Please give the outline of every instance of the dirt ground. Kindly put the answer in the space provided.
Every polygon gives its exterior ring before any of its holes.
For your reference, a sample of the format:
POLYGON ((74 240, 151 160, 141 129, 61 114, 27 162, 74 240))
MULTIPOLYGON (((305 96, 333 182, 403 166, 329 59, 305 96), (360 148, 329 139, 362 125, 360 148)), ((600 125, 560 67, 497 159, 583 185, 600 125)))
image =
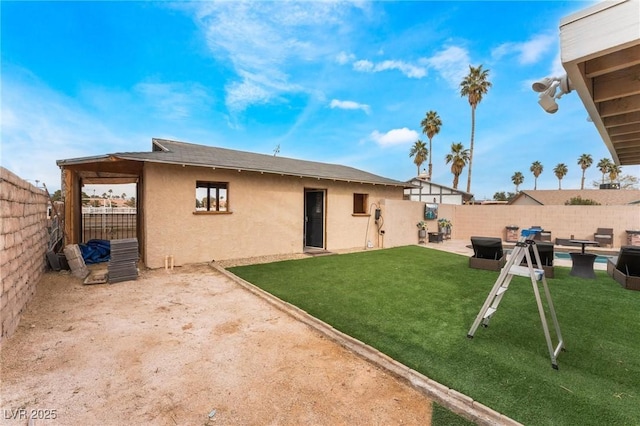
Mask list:
POLYGON ((67 273, 53 272, 45 274, 23 316, 16 334, 1 344, 0 423, 25 425, 32 414, 38 419, 32 424, 73 425, 155 424, 160 425, 262 425, 285 424, 360 425, 431 424, 431 401, 408 385, 358 357, 249 292, 207 265, 195 265, 172 270, 142 271, 138 280, 114 284, 86 285, 67 273))

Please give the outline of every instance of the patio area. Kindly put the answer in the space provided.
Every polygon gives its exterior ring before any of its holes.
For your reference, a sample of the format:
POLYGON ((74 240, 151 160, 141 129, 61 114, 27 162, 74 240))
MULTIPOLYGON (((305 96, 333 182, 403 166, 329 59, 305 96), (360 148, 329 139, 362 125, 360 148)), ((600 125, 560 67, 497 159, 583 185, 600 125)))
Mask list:
MULTIPOLYGON (((473 251, 469 240, 453 240, 445 240, 440 243, 427 243, 421 246, 462 255, 469 256, 473 256, 473 251)), ((585 252, 605 256, 615 256, 619 253, 619 248, 594 247, 587 247, 585 252)), ((580 251, 580 247, 560 246, 554 244, 554 251, 558 253, 567 253, 580 251)), ((571 268, 571 258, 554 258, 554 266, 571 268)), ((606 263, 602 262, 594 262, 594 270, 606 271, 606 263)), ((503 242, 503 247, 507 250, 514 248, 514 243, 503 242)))

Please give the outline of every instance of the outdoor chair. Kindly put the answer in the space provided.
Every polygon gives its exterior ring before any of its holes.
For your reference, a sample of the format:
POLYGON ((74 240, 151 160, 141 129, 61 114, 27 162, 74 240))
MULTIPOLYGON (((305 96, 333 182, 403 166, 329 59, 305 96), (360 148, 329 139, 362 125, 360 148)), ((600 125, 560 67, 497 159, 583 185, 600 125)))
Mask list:
POLYGON ((472 247, 474 252, 473 256, 469 258, 469 267, 479 269, 498 271, 505 265, 506 261, 501 238, 491 237, 484 237, 472 236, 471 238, 472 247))
POLYGON ((551 242, 551 231, 546 231, 540 226, 534 225, 536 226, 530 226, 529 230, 530 229, 536 229, 540 232, 535 233, 533 237, 534 242, 535 241, 540 241, 551 242))
POLYGON ((640 291, 640 246, 622 246, 618 255, 615 257, 607 261, 607 273, 620 284, 623 288, 640 291))
MULTIPOLYGON (((545 276, 547 278, 554 278, 554 269, 553 265, 554 255, 554 246, 552 243, 542 242, 538 242, 534 245, 537 247, 540 258, 542 265, 537 265, 544 270, 545 276)), ((531 259, 533 267, 536 268, 536 261, 535 256, 533 252, 533 245, 529 245, 529 252, 531 259)), ((526 258, 523 258, 521 265, 526 265, 526 258)))
POLYGON ((594 240, 601 246, 605 244, 611 247, 613 246, 613 228, 598 228, 594 236, 594 240))

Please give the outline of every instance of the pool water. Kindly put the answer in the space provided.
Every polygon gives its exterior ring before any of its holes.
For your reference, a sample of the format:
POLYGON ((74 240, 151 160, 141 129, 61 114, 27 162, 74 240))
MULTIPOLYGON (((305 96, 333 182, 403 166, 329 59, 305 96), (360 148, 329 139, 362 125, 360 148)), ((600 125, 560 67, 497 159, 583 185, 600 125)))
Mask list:
MULTIPOLYGON (((571 258, 569 253, 567 252, 555 252, 554 250, 554 259, 559 260, 570 260, 571 258)), ((613 258, 613 256, 599 255, 598 254, 594 262, 597 263, 606 264, 609 259, 613 258)), ((512 252, 511 248, 504 251, 508 254, 512 252)))
MULTIPOLYGON (((565 252, 554 252, 554 259, 558 259, 569 260, 571 259, 570 254, 565 252)), ((612 256, 598 255, 597 256, 595 260, 595 263, 607 263, 608 260, 612 258, 612 256)))

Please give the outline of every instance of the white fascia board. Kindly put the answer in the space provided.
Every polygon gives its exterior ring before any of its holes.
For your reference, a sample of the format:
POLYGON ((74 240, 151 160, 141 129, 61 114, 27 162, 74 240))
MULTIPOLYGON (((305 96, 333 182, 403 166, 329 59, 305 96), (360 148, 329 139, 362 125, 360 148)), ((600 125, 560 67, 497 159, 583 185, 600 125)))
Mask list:
POLYGON ((604 1, 589 8, 561 19, 560 28, 561 60, 563 64, 575 61, 584 61, 590 59, 637 44, 640 38, 640 0, 617 0, 613 1, 604 1))

